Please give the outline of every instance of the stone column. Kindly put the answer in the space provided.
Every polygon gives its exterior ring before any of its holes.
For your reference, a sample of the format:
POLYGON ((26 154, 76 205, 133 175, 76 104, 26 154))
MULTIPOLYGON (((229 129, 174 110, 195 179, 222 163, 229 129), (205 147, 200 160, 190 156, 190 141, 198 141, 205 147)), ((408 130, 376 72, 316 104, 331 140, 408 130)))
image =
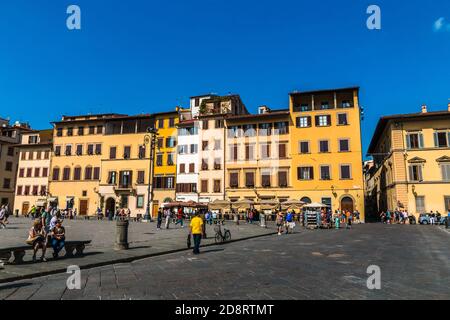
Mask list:
POLYGON ((126 250, 129 248, 128 239, 128 231, 129 221, 127 220, 118 220, 116 224, 116 241, 114 249, 117 250, 126 250))

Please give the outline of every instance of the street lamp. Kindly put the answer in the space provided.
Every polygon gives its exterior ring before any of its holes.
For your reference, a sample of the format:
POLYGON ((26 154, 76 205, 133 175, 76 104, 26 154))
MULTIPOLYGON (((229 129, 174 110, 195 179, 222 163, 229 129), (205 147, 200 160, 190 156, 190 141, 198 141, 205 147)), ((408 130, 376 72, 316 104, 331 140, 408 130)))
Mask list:
POLYGON ((153 185, 154 153, 156 144, 156 140, 158 135, 158 129, 150 127, 147 129, 147 133, 144 137, 144 144, 149 145, 150 149, 150 157, 148 182, 148 186, 147 203, 146 212, 143 219, 145 221, 152 221, 151 212, 152 207, 153 209, 153 185))

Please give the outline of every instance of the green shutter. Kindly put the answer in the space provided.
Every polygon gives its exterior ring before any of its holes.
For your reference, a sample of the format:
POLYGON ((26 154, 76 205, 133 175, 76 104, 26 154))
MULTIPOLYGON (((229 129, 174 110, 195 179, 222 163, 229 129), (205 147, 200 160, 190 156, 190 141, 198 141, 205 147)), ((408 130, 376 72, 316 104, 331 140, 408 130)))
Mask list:
POLYGON ((424 143, 423 134, 421 133, 419 133, 419 148, 424 148, 424 143))

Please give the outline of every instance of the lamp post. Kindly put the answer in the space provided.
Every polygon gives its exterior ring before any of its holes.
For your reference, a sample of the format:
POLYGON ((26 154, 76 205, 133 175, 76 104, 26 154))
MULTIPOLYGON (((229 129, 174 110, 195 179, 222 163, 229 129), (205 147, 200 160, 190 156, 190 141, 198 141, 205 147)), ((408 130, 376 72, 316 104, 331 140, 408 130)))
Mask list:
POLYGON ((153 205, 153 180, 154 158, 154 154, 158 132, 156 128, 149 127, 147 129, 147 133, 144 137, 144 144, 150 146, 150 152, 148 184, 147 205, 145 214, 143 220, 151 222, 152 221, 151 212, 153 205))

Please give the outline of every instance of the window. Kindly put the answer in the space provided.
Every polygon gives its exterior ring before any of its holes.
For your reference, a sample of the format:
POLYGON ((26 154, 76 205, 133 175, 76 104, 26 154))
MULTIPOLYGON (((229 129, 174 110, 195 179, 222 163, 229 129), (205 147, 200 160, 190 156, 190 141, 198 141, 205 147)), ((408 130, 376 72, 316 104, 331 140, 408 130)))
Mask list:
POLYGON ((117 172, 115 171, 110 171, 108 175, 108 184, 112 185, 116 185, 117 181, 117 172))
POLYGON ((54 181, 58 181, 59 180, 60 170, 58 167, 54 167, 56 168, 53 168, 52 176, 52 180, 54 181))
POLYGON ((37 160, 41 160, 42 156, 42 152, 41 151, 37 151, 36 154, 36 158, 37 160))
POLYGON ((85 168, 85 172, 84 179, 87 180, 92 180, 92 167, 89 166, 85 168))
POLYGON ((213 192, 216 193, 220 193, 221 191, 221 180, 216 180, 216 178, 213 182, 213 192))
POLYGON ((27 168, 26 178, 27 177, 32 177, 32 168, 27 168))
POLYGON ((95 147, 95 154, 97 155, 101 155, 102 151, 102 145, 100 144, 96 144, 95 147))
POLYGON ((32 193, 33 196, 37 196, 38 194, 39 186, 35 186, 37 185, 33 186, 32 193))
POLYGON ((26 160, 26 156, 28 154, 25 152, 21 152, 21 160, 26 160))
POLYGON ((28 196, 30 193, 30 186, 25 186, 24 193, 24 195, 28 196))
POLYGON ((170 137, 166 138, 166 148, 171 148, 175 147, 176 143, 176 141, 175 137, 170 137))
POLYGON ((338 125, 348 125, 347 113, 346 115, 346 113, 342 113, 337 115, 338 125))
POLYGON ((23 187, 22 186, 18 186, 17 189, 17 195, 20 195, 18 196, 22 195, 23 189, 23 187))
POLYGON ((207 120, 203 120, 202 122, 202 126, 203 130, 207 130, 209 127, 209 121, 207 120))
POLYGON ((223 128, 223 120, 215 120, 215 127, 216 129, 223 128))
POLYGON ((139 172, 138 170, 137 179, 137 184, 144 184, 145 182, 145 171, 141 170, 139 172))
POLYGON ((190 147, 190 153, 192 154, 196 154, 198 151, 198 145, 196 144, 191 144, 190 147))
POLYGON ((44 167, 46 168, 43 168, 42 173, 42 177, 48 177, 48 168, 44 167))
POLYGON ((215 158, 214 161, 214 170, 221 170, 221 158, 215 158))
POLYGON ((448 147, 450 143, 450 131, 448 132, 444 131, 440 131, 438 132, 434 132, 434 139, 435 147, 439 147, 440 148, 444 147, 448 147))
POLYGON ((202 141, 202 151, 204 151, 208 150, 208 146, 209 142, 207 141, 202 141))
POLYGON ((332 199, 328 197, 322 197, 321 199, 321 203, 331 208, 332 208, 332 199))
POLYGON ((271 152, 270 144, 261 144, 261 158, 263 159, 267 159, 271 157, 271 152))
POLYGON ((287 177, 287 172, 285 171, 279 171, 278 174, 278 186, 282 188, 284 188, 288 186, 287 177))
POLYGON ((416 207, 416 213, 425 213, 426 209, 425 208, 425 197, 423 196, 417 196, 415 201, 416 207))
POLYGON ((311 118, 310 116, 306 116, 304 117, 297 117, 296 120, 296 127, 298 128, 302 128, 311 127, 311 118))
POLYGON ((246 172, 245 175, 245 186, 248 188, 254 188, 255 184, 255 181, 254 177, 255 173, 253 172, 246 172))
POLYGON ((244 136, 247 137, 252 137, 256 135, 256 125, 252 125, 253 124, 249 125, 244 125, 244 136))
POLYGON ((323 110, 330 109, 330 105, 328 101, 322 101, 321 104, 321 110, 323 110))
POLYGON ((120 188, 130 188, 132 184, 132 172, 130 171, 120 171, 119 176, 119 184, 120 188))
POLYGON ((168 153, 167 156, 167 165, 169 166, 173 166, 174 164, 174 154, 172 153, 168 153))
POLYGON ((299 153, 303 154, 307 154, 310 153, 310 146, 309 141, 300 141, 299 144, 299 153))
POLYGON ((9 161, 7 161, 5 165, 5 170, 8 171, 12 171, 13 163, 9 161))
POLYGON ((158 176, 154 177, 154 187, 157 189, 173 189, 174 187, 174 177, 172 176, 158 176))
POLYGON ((272 124, 270 123, 261 123, 263 124, 259 124, 259 126, 258 135, 263 136, 268 136, 272 134, 272 124))
POLYGON ((57 134, 56 132, 57 137, 62 137, 62 128, 57 128, 57 134))
POLYGON ((49 151, 45 151, 44 154, 44 159, 47 159, 45 160, 49 159, 50 153, 49 151))
POLYGON ((87 149, 87 154, 89 155, 93 155, 94 153, 94 145, 92 144, 88 144, 87 149))
POLYGON ((319 116, 315 116, 315 125, 319 127, 330 126, 331 126, 331 116, 329 115, 317 115, 319 116))
POLYGON ((444 198, 445 206, 445 210, 448 212, 450 212, 450 196, 445 196, 444 198))
POLYGON ((197 184, 195 183, 178 183, 176 186, 176 192, 183 193, 196 193, 197 191, 197 184))
POLYGON ((163 127, 164 129, 164 119, 159 119, 158 122, 158 128, 162 129, 163 127))
POLYGON ((320 179, 323 180, 331 180, 330 167, 331 166, 325 165, 321 165, 320 168, 320 179))
POLYGON ((89 126, 89 134, 91 135, 95 134, 95 126, 89 126))
POLYGON ((298 105, 294 107, 294 111, 299 112, 297 111, 303 112, 307 111, 311 111, 312 109, 309 105, 308 103, 302 103, 302 105, 301 103, 299 107, 298 105))
POLYGON ((185 166, 185 164, 183 163, 180 164, 179 173, 186 173, 185 166))
POLYGON ((63 170, 63 181, 67 181, 70 180, 70 175, 71 171, 69 167, 65 167, 63 170))
POLYGON ((47 195, 47 187, 44 185, 43 184, 40 188, 40 195, 43 196, 47 195))
POLYGON ((93 179, 96 180, 100 180, 100 167, 94 167, 93 172, 93 179))
POLYGON ((169 121, 169 128, 171 128, 175 127, 175 118, 170 118, 169 121))
POLYGON ((72 145, 66 145, 65 150, 65 155, 67 156, 71 156, 72 154, 72 145))
POLYGON ((162 166, 163 164, 163 154, 157 154, 156 159, 156 165, 158 166, 162 166))
POLYGON ((215 139, 214 142, 214 150, 221 150, 221 140, 219 139, 215 139))
POLYGON ((231 150, 230 159, 232 161, 237 161, 238 159, 238 144, 233 144, 230 149, 231 149, 230 152, 231 150))
POLYGON ((76 145, 76 154, 77 156, 81 156, 83 153, 83 145, 76 145))
POLYGON ((3 188, 5 189, 9 189, 11 185, 11 180, 7 178, 5 178, 3 184, 3 188))
POLYGON ((19 171, 19 176, 20 178, 24 177, 25 173, 25 169, 23 168, 22 167, 19 171))
POLYGON ((29 136, 28 139, 28 143, 31 144, 37 144, 38 142, 38 136, 36 135, 32 135, 34 136, 29 136))
POLYGON ((270 187, 271 185, 271 176, 270 172, 266 171, 262 171, 261 176, 261 183, 262 187, 270 187))
POLYGON ((229 174, 230 184, 229 182, 230 188, 238 188, 239 184, 239 174, 236 172, 232 172, 229 174))
POLYGON ((158 138, 157 141, 157 148, 159 149, 163 148, 164 140, 164 138, 158 138))
POLYGON ((60 156, 61 152, 61 146, 55 146, 54 152, 55 156, 60 156))
POLYGON ((202 167, 201 165, 202 170, 208 170, 208 159, 202 159, 202 167))
POLYGON ((241 136, 241 127, 239 126, 230 126, 228 129, 228 137, 231 138, 237 138, 241 136))
POLYGON ((450 164, 441 164, 441 166, 442 180, 446 181, 450 181, 450 164))
POLYGON ((328 153, 329 151, 329 141, 327 140, 323 140, 319 141, 319 152, 322 153, 328 153))
POLYGON ((34 151, 33 153, 32 151, 28 153, 28 160, 33 160, 34 158, 34 151))
POLYGON ((194 173, 195 171, 195 164, 194 163, 190 163, 189 166, 189 173, 194 173))
POLYGON ((284 134, 288 134, 289 132, 289 123, 287 122, 276 122, 275 125, 275 133, 280 134, 278 135, 284 134))
POLYGON ((422 165, 419 164, 409 165, 409 171, 410 181, 423 181, 422 170, 422 165))
POLYGON ((145 145, 140 145, 139 148, 138 155, 139 159, 144 159, 145 157, 146 149, 145 145))
POLYGON ((342 180, 351 179, 351 166, 349 165, 340 165, 340 179, 342 180))
POLYGON ((73 129, 74 128, 71 127, 67 128, 67 136, 73 136, 73 129))
POLYGON ((416 132, 414 133, 408 133, 406 136, 406 141, 407 149, 420 149, 424 147, 423 138, 423 134, 421 133, 416 132))
POLYGON ((110 157, 108 158, 112 159, 116 159, 116 157, 117 147, 110 147, 110 157))
POLYGON ((99 134, 103 134, 103 126, 102 125, 98 125, 96 128, 96 133, 99 134))
POLYGON ((8 147, 7 151, 7 155, 10 156, 14 156, 14 148, 12 147, 8 147))
POLYGON ((40 168, 35 168, 34 177, 40 177, 40 168))
POLYGON ((81 179, 81 167, 75 167, 74 170, 74 180, 76 181, 80 181, 81 179))
POLYGON ((252 144, 247 144, 245 147, 245 158, 247 161, 250 160, 254 160, 254 145, 252 144))
POLYGON ((298 167, 297 170, 297 176, 298 180, 314 180, 313 167, 298 167))
POLYGON ((136 207, 141 209, 144 208, 144 195, 137 195, 136 206, 136 207))
POLYGON ((124 151, 123 158, 126 159, 130 159, 131 155, 131 148, 130 146, 126 146, 124 147, 124 151))
POLYGON ((80 126, 79 128, 78 126, 78 132, 76 133, 80 136, 83 136, 84 134, 84 127, 80 126))
POLYGON ((349 100, 343 100, 341 105, 343 109, 344 108, 351 108, 352 106, 352 102, 349 100))
POLYGON ((280 159, 285 159, 287 156, 286 149, 286 145, 287 147, 286 143, 282 143, 278 144, 278 155, 280 159))
POLYGON ((339 152, 348 152, 350 151, 349 140, 347 139, 339 139, 339 152))
POLYGON ((195 98, 194 101, 194 106, 197 107, 200 105, 200 99, 199 98, 195 98))

